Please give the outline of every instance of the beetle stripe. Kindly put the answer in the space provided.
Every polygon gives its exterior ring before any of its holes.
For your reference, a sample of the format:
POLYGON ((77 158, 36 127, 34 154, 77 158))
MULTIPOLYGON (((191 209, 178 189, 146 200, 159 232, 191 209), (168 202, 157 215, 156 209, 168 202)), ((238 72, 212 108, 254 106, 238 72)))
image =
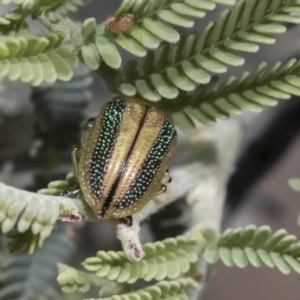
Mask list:
POLYGON ((103 207, 101 213, 102 216, 104 216, 106 212, 109 208, 113 200, 113 198, 115 194, 123 174, 126 169, 126 166, 128 162, 128 160, 134 148, 134 146, 142 129, 142 125, 143 125, 147 114, 148 108, 146 108, 146 109, 140 123, 140 126, 136 134, 124 161, 121 167, 117 177, 110 190, 110 191, 104 201, 103 207))
POLYGON ((176 137, 176 132, 174 126, 166 119, 155 141, 152 145, 149 152, 136 177, 136 179, 129 190, 126 192, 123 198, 119 200, 114 204, 115 208, 121 208, 128 207, 134 204, 144 195, 151 183, 164 157, 167 153, 176 137))
POLYGON ((111 217, 120 218, 132 215, 139 210, 160 191, 168 164, 176 142, 176 132, 168 115, 160 106, 139 98, 128 99, 124 97, 115 99, 104 106, 98 114, 86 140, 83 140, 78 163, 78 177, 80 188, 87 202, 97 214, 107 218, 111 217))
POLYGON ((102 128, 100 136, 94 150, 91 159, 90 168, 90 184, 92 191, 97 197, 101 197, 103 192, 101 189, 103 185, 101 185, 104 174, 108 158, 109 159, 114 148, 115 141, 117 138, 120 127, 122 122, 123 114, 126 105, 126 101, 120 101, 116 102, 112 102, 108 104, 102 118, 102 123, 101 121, 102 128))

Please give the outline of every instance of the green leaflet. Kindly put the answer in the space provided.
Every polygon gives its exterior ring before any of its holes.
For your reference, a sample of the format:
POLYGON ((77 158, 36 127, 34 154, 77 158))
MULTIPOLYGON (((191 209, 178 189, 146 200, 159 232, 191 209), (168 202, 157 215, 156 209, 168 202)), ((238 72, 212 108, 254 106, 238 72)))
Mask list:
POLYGON ((52 63, 54 68, 57 75, 57 79, 65 81, 69 81, 72 77, 73 73, 71 68, 61 55, 55 52, 51 52, 49 55, 50 60, 52 63))
MULTIPOLYGON (((147 299, 151 300, 158 299, 188 299, 187 296, 186 290, 190 289, 195 288, 197 284, 193 279, 189 278, 184 278, 170 281, 161 281, 154 285, 136 291, 131 293, 127 293, 122 295, 116 295, 112 297, 106 298, 99 298, 96 300, 114 300, 137 299, 147 299)), ((93 299, 88 299, 91 300, 93 299)))
POLYGON ((179 14, 173 11, 169 10, 161 10, 163 11, 159 11, 158 15, 160 19, 167 22, 171 24, 177 25, 183 27, 190 28, 194 26, 194 22, 191 20, 187 19, 183 17, 179 14))
MULTIPOLYGON (((161 281, 151 286, 142 289, 132 284, 124 283, 119 283, 105 279, 102 279, 92 274, 82 272, 70 267, 58 263, 58 269, 59 273, 58 277, 58 281, 62 287, 63 291, 68 293, 76 291, 85 292, 89 290, 91 285, 98 286, 100 287, 100 296, 105 297, 114 296, 113 300, 117 298, 120 299, 135 299, 135 297, 148 295, 148 299, 157 299, 157 296, 166 296, 171 295, 175 297, 180 294, 186 294, 186 289, 193 288, 196 286, 195 282, 190 278, 180 279, 169 281, 161 281)), ((110 299, 109 297, 104 299, 110 299)))
POLYGON ((127 96, 134 96, 137 92, 136 88, 134 88, 136 87, 130 84, 122 84, 120 87, 120 89, 121 93, 127 96))
MULTIPOLYGON (((124 80, 118 83, 133 86, 142 96, 151 101, 157 101, 161 98, 178 99, 178 94, 175 90, 191 91, 199 84, 207 84, 211 79, 210 72, 219 74, 227 71, 228 66, 240 66, 244 64, 244 58, 236 52, 257 52, 261 43, 272 44, 276 41, 271 35, 285 32, 284 25, 276 23, 278 19, 282 22, 293 23, 300 20, 297 16, 291 15, 292 10, 286 10, 292 7, 295 11, 300 8, 300 3, 294 1, 286 2, 274 0, 255 6, 256 1, 245 1, 241 0, 230 10, 225 10, 215 23, 209 23, 202 33, 192 33, 187 36, 183 36, 176 42, 177 38, 174 31, 169 27, 164 28, 160 21, 145 17, 143 23, 147 30, 168 42, 164 42, 154 54, 150 51, 141 62, 139 68, 141 72, 130 80, 124 80), (165 89, 160 89, 154 84, 153 77, 157 72, 158 69, 162 78, 168 78, 170 92, 166 96, 165 89), (155 61, 162 61, 164 66, 156 67, 155 61), (147 72, 142 71, 147 61, 147 72)), ((239 108, 244 108, 253 112, 260 112, 262 108, 261 104, 272 106, 276 105, 276 100, 269 95, 255 91, 245 92, 242 99, 239 95, 231 95, 227 103, 222 102, 216 107, 204 104, 202 108, 206 115, 226 119, 229 115, 227 109, 237 114, 241 113, 239 108)), ((192 5, 190 1, 187 3, 176 3, 171 5, 177 11, 170 13, 163 10, 159 12, 166 18, 177 18, 173 13, 183 12, 188 13, 190 9, 186 10, 186 5, 193 6, 196 2, 192 5)), ((290 93, 300 96, 300 91, 293 80, 292 87, 284 83, 274 82, 274 86, 279 84, 281 93, 290 93)), ((132 94, 134 89, 132 87, 129 94, 132 94)))
MULTIPOLYGON (((116 19, 124 14, 134 14, 134 23, 127 31, 116 34, 112 32, 102 24, 97 26, 94 18, 90 18, 84 21, 81 31, 84 41, 84 46, 82 46, 81 51, 84 60, 88 67, 93 70, 97 69, 99 65, 99 59, 92 44, 96 42, 100 56, 112 68, 119 68, 121 61, 120 55, 115 47, 109 40, 113 40, 122 48, 136 56, 143 57, 147 54, 147 48, 151 49, 155 49, 159 47, 162 40, 173 44, 179 41, 180 37, 179 33, 172 27, 168 24, 189 28, 193 26, 194 22, 191 18, 197 17, 201 18, 205 16, 206 12, 215 9, 215 0, 198 1, 190 0, 177 0, 174 5, 169 1, 163 1, 165 2, 142 0, 135 1, 129 0, 124 0, 115 14, 116 19), (104 46, 99 48, 99 44, 104 46)), ((151 92, 143 93, 148 94, 152 101, 157 101, 156 99, 161 97, 154 97, 151 92)), ((128 95, 132 95, 133 89, 127 91, 122 85, 122 90, 128 95)), ((234 4, 229 0, 225 0, 221 3, 229 5, 234 4)), ((168 98, 174 98, 179 92, 173 92, 168 98)))
POLYGON ((95 37, 95 33, 97 25, 96 22, 95 18, 88 18, 83 22, 81 30, 81 33, 83 37, 86 42, 92 42, 92 41, 95 37))
POLYGON ((184 274, 189 270, 191 263, 196 262, 198 258, 199 252, 203 246, 200 241, 193 238, 188 238, 180 236, 180 237, 167 239, 161 242, 150 243, 143 246, 145 252, 145 256, 142 261, 133 264, 127 261, 124 252, 115 252, 111 251, 107 252, 101 251, 97 252, 97 257, 88 258, 83 264, 88 271, 94 272, 98 277, 116 281, 122 283, 122 282, 133 283, 142 278, 147 281, 154 280, 162 280, 166 278, 177 278, 180 274, 184 274))
POLYGON ((182 90, 186 91, 190 91, 194 89, 196 85, 188 76, 186 76, 182 70, 178 70, 177 68, 168 68, 167 70, 166 68, 167 75, 170 81, 177 87, 182 90))
POLYGON ((155 35, 159 38, 171 43, 176 43, 179 39, 179 34, 173 28, 168 25, 165 24, 158 20, 154 20, 149 18, 145 18, 144 20, 143 18, 143 25, 145 28, 147 30, 154 35, 155 35))
POLYGON ((227 72, 227 66, 218 60, 217 60, 213 58, 208 58, 204 56, 198 55, 195 58, 198 65, 211 72, 218 73, 223 73, 227 72))
POLYGON ((57 79, 60 79, 66 81, 70 80, 73 74, 72 69, 78 65, 78 58, 69 51, 70 50, 58 48, 61 44, 64 38, 64 36, 60 33, 53 32, 45 37, 30 36, 26 37, 4 37, 0 42, 0 62, 1 66, 0 77, 6 77, 11 80, 20 80, 35 86, 41 84, 42 81, 53 82, 57 79))
POLYGON ((131 53, 139 57, 141 57, 145 56, 147 52, 146 50, 139 41, 137 41, 129 35, 125 33, 121 34, 117 34, 119 35, 115 38, 115 42, 120 46, 131 53))
MULTIPOLYGON (((56 224, 59 214, 59 203, 49 202, 39 198, 38 195, 29 192, 27 198, 20 202, 18 197, 14 196, 15 191, 3 184, 1 188, 2 192, 0 198, 0 218, 1 230, 12 240, 7 247, 12 251, 19 252, 26 248, 28 253, 32 254, 36 247, 41 247, 44 241, 51 233, 56 224)), ((58 181, 49 183, 48 188, 38 191, 41 193, 51 195, 59 195, 65 188, 73 185, 74 179, 74 174, 69 174, 66 181, 58 181)))
POLYGON ((300 265, 299 261, 300 251, 300 246, 299 242, 296 242, 296 237, 293 235, 288 235, 285 230, 279 230, 272 235, 271 230, 268 226, 262 226, 258 228, 254 225, 250 225, 245 228, 228 229, 223 233, 217 242, 213 241, 206 249, 204 254, 205 258, 209 263, 213 263, 220 259, 227 267, 236 266, 240 268, 246 267, 249 263, 255 267, 260 267, 264 265, 271 268, 277 267, 283 274, 289 274, 292 269, 300 274, 300 265))
POLYGON ((93 70, 97 70, 99 67, 101 59, 100 55, 96 46, 94 43, 93 43, 82 45, 81 52, 84 62, 89 69, 93 70))
POLYGON ((89 290, 91 284, 98 285, 105 285, 109 283, 109 281, 107 280, 100 279, 97 277, 90 274, 78 271, 75 269, 59 263, 58 266, 58 272, 59 274, 57 279, 59 283, 62 287, 62 290, 67 293, 70 293, 75 291, 78 290, 81 292, 85 292, 89 290))
POLYGON ((183 130, 184 131, 188 132, 193 130, 194 128, 194 123, 192 119, 189 115, 189 114, 184 111, 178 111, 172 113, 172 118, 177 126, 183 130))
POLYGON ((60 0, 60 4, 59 2, 57 3, 56 1, 55 5, 51 5, 51 2, 49 2, 50 5, 45 9, 45 13, 49 19, 53 22, 57 22, 58 21, 62 18, 68 15, 68 14, 76 12, 81 6, 83 6, 89 2, 89 0, 60 0))
MULTIPOLYGON (((206 14, 207 11, 213 10, 216 6, 215 2, 218 2, 227 5, 231 5, 235 2, 228 0, 221 1, 209 0, 204 1, 186 0, 177 0, 174 4, 170 1, 154 1, 140 0, 138 1, 124 0, 115 14, 117 17, 125 13, 132 13, 135 17, 135 27, 147 32, 155 37, 171 43, 178 41, 179 35, 177 31, 165 23, 169 23, 177 26, 190 28, 194 25, 194 21, 190 18, 203 18, 206 14), (163 21, 158 20, 157 17, 163 21)), ((131 33, 132 35, 138 41, 146 47, 154 49, 160 45, 154 39, 153 42, 143 43, 143 37, 131 33)))
POLYGON ((7 13, 1 17, 0 18, 0 31, 2 35, 21 36, 28 36, 29 34, 29 28, 27 24, 25 19, 28 15, 28 13, 23 11, 20 7, 17 8, 7 13))
MULTIPOLYGON (((121 57, 119 52, 115 45, 111 42, 109 38, 104 35, 105 31, 104 25, 96 25, 94 17, 89 19, 85 20, 81 29, 81 33, 84 39, 84 43, 81 48, 81 53, 84 61, 88 68, 92 70, 97 70, 99 67, 101 59, 110 67, 116 69, 120 68, 121 62, 121 57)), ((125 33, 123 34, 115 35, 115 41, 118 45, 137 56, 141 57, 146 55, 146 51, 144 47, 140 43, 130 36, 125 33)))
POLYGON ((148 83, 144 80, 137 80, 135 83, 136 88, 139 94, 144 98, 155 102, 160 100, 161 98, 161 97, 155 89, 151 85, 151 83, 148 83))
POLYGON ((131 284, 123 283, 119 283, 110 280, 97 277, 95 274, 79 271, 69 266, 58 263, 57 267, 58 269, 58 274, 57 281, 61 286, 63 292, 68 293, 72 293, 76 291, 79 291, 83 293, 88 292, 92 286, 100 288, 100 297, 107 297, 115 295, 133 291, 138 290, 138 286, 131 284))
MULTIPOLYGON (((46 211, 42 210, 39 210, 35 208, 37 205, 30 207, 25 206, 28 204, 25 200, 22 205, 17 205, 17 203, 11 203, 11 199, 5 197, 5 192, 1 197, 1 210, 0 221, 2 224, 2 228, 1 226, 3 232, 7 232, 12 229, 17 222, 18 231, 25 232, 29 227, 33 225, 32 221, 37 224, 33 228, 35 234, 39 234, 43 226, 46 229, 48 229, 48 226, 53 226, 54 220, 52 220, 56 218, 56 211, 54 210, 52 215, 50 214, 46 215, 46 211), (42 218, 45 222, 41 227, 42 218), (22 217, 19 216, 22 211, 22 217), (41 218, 37 218, 38 215, 41 218)), ((30 199, 34 202, 35 202, 35 199, 30 199)))
POLYGON ((36 13, 41 13, 41 12, 45 13, 48 18, 53 22, 58 22, 62 18, 68 15, 68 14, 76 12, 80 7, 86 4, 90 0, 65 0, 49 1, 45 1, 41 4, 39 0, 3 0, 2 2, 3 4, 14 3, 21 6, 22 10, 31 12, 36 13))
POLYGON ((183 3, 173 3, 172 5, 171 3, 171 8, 174 12, 188 16, 193 17, 201 18, 205 16, 206 15, 204 11, 200 10, 196 10, 195 8, 199 8, 195 6, 193 7, 187 4, 183 3))
MULTIPOLYGON (((42 79, 47 82, 52 83, 56 80, 57 76, 53 65, 47 55, 42 55, 44 54, 37 56, 38 62, 39 65, 40 63, 41 69, 42 79)), ((40 83, 41 83, 42 80, 39 80, 36 82, 40 83)))
POLYGON ((178 90, 169 82, 168 78, 166 78, 159 74, 154 74, 152 75, 151 76, 151 81, 153 85, 157 90, 160 95, 165 98, 172 98, 177 96, 178 94, 178 90))
POLYGON ((191 96, 184 93, 174 101, 174 114, 182 115, 181 109, 185 109, 186 112, 199 121, 207 125, 211 125, 213 120, 220 119, 225 119, 232 115, 240 115, 244 109, 257 113, 261 111, 263 106, 276 106, 279 99, 285 100, 289 99, 292 95, 299 95, 299 75, 300 61, 293 59, 283 65, 277 62, 274 66, 267 70, 265 63, 260 64, 253 73, 245 73, 238 79, 231 77, 217 88, 214 82, 211 82, 204 87, 200 86, 191 96))
POLYGON ((66 180, 61 180, 53 181, 48 184, 47 188, 42 189, 37 192, 38 193, 48 195, 59 195, 65 190, 73 186, 75 182, 75 176, 73 173, 69 173, 66 177, 66 180))
POLYGON ((209 74, 204 71, 203 69, 199 68, 193 64, 188 61, 184 61, 182 64, 182 69, 186 76, 193 81, 200 84, 205 84, 209 82, 210 78, 209 74))
MULTIPOLYGON (((186 289, 195 287, 195 282, 190 278, 177 278, 182 274, 184 274, 190 270, 191 264, 197 261, 202 250, 205 245, 205 241, 201 242, 191 237, 185 237, 181 236, 176 238, 169 238, 159 242, 144 244, 145 256, 142 261, 135 263, 130 263, 123 252, 106 251, 99 251, 96 257, 88 258, 83 264, 89 273, 80 271, 61 264, 58 265, 59 274, 58 280, 64 292, 72 292, 78 290, 82 292, 88 291, 92 285, 97 286, 101 288, 100 292, 103 297, 115 295, 119 295, 120 299, 134 299, 140 295, 149 295, 148 299, 155 299, 159 296, 169 296, 178 297, 186 294, 186 289), (156 280, 160 282, 142 289, 137 285, 133 284, 141 277, 146 281, 156 280), (166 278, 173 279, 172 281, 164 281, 166 278)), ((210 231, 206 230, 209 237, 215 234, 210 231)))
POLYGON ((131 34, 133 38, 140 42, 141 44, 147 48, 154 49, 155 49, 159 46, 160 42, 159 39, 152 34, 144 28, 139 27, 135 25, 133 25, 130 30, 130 34, 131 34))

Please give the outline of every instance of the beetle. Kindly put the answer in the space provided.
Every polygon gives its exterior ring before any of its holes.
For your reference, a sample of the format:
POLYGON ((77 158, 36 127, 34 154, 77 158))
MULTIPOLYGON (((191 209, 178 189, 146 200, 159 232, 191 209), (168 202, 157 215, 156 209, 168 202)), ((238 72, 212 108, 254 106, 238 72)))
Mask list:
POLYGON ((177 140, 177 133, 169 116, 160 105, 138 98, 129 98, 120 96, 105 104, 101 109, 96 118, 89 119, 83 127, 81 139, 81 146, 75 146, 72 152, 72 158, 78 186, 65 191, 62 195, 67 196, 71 193, 80 191, 87 202, 99 217, 106 218, 115 218, 130 225, 132 224, 132 215, 140 210, 155 196, 166 191, 166 183, 172 181, 167 168, 177 140), (88 132, 86 139, 84 132, 88 132))

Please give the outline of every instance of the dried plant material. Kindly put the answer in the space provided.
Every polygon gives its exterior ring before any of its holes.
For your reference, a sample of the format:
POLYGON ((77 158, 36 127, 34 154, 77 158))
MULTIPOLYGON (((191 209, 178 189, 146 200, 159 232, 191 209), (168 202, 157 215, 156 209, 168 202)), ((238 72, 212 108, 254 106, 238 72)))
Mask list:
POLYGON ((112 32, 117 33, 122 33, 126 31, 131 28, 131 27, 134 23, 135 17, 133 14, 129 13, 125 13, 118 17, 112 16, 111 16, 107 19, 105 23, 106 25, 112 32))

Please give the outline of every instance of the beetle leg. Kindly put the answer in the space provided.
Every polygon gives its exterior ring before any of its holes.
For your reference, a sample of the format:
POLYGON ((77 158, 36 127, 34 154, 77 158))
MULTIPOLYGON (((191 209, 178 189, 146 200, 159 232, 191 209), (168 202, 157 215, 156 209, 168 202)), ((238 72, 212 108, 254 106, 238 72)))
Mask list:
POLYGON ((70 195, 78 193, 80 190, 78 186, 76 185, 74 186, 69 188, 61 193, 60 196, 65 197, 69 197, 70 195))
MULTIPOLYGON (((72 162, 74 167, 75 176, 78 182, 78 168, 79 160, 80 156, 81 148, 77 146, 73 146, 73 149, 71 153, 72 162)), ((73 194, 78 193, 80 190, 78 184, 77 184, 72 187, 69 188, 61 193, 60 196, 67 197, 68 197, 73 194)))
POLYGON ((162 184, 161 189, 157 192, 156 196, 160 195, 161 194, 166 192, 167 190, 167 186, 164 184, 162 184))
POLYGON ((74 167, 75 175, 78 181, 79 170, 78 172, 78 167, 80 155, 81 150, 80 147, 76 146, 73 146, 73 149, 71 153, 72 162, 74 167))
POLYGON ((166 184, 171 182, 172 180, 172 178, 170 174, 168 169, 166 169, 165 173, 162 180, 162 184, 166 184))
POLYGON ((167 191, 167 187, 166 184, 171 182, 172 180, 172 178, 170 174, 168 169, 166 169, 164 176, 162 180, 162 184, 161 189, 157 192, 156 196, 166 192, 167 191))
MULTIPOLYGON (((79 166, 79 160, 81 152, 81 148, 78 146, 73 146, 73 149, 71 153, 72 162, 74 167, 75 176, 78 182, 79 169, 78 164, 79 166)), ((80 191, 80 189, 78 185, 74 185, 76 186, 71 187, 63 192, 62 191, 61 196, 63 196, 67 197, 80 191)), ((91 129, 95 118, 91 118, 87 120, 82 129, 82 131, 86 131, 91 129)), ((83 134, 81 134, 81 142, 83 138, 83 134)))
POLYGON ((169 169, 167 169, 168 177, 168 183, 171 183, 172 181, 172 177, 169 171, 169 169))
POLYGON ((96 118, 94 116, 93 118, 89 118, 85 123, 82 128, 83 130, 87 130, 91 129, 93 125, 96 118))
POLYGON ((87 137, 87 132, 88 132, 92 129, 95 119, 96 118, 89 118, 84 124, 82 127, 81 131, 81 135, 80 140, 82 145, 84 144, 87 137))
POLYGON ((132 216, 126 216, 128 217, 120 218, 119 220, 119 224, 122 224, 127 226, 128 227, 132 226, 133 222, 132 216))
POLYGON ((167 183, 171 183, 172 181, 172 176, 170 174, 169 169, 166 169, 166 175, 168 176, 167 183))

